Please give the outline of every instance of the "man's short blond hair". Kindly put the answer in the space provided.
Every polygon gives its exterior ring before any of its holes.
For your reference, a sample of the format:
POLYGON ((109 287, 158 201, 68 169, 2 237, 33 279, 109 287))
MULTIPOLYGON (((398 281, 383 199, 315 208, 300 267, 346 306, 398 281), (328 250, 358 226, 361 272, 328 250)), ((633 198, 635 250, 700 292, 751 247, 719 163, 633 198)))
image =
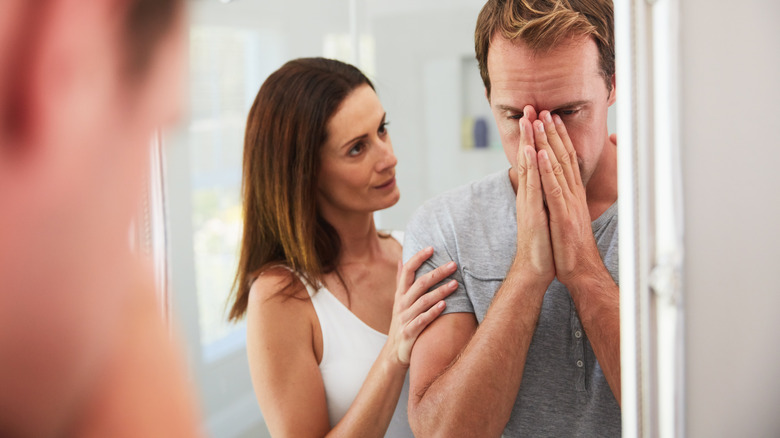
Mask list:
POLYGON ((542 52, 552 49, 563 41, 572 37, 592 37, 598 48, 600 56, 600 69, 608 90, 612 90, 612 77, 615 71, 613 5, 612 0, 488 0, 478 17, 475 33, 475 49, 481 75, 489 99, 491 87, 487 64, 488 54, 492 38, 499 35, 511 41, 519 40, 536 52, 542 52))

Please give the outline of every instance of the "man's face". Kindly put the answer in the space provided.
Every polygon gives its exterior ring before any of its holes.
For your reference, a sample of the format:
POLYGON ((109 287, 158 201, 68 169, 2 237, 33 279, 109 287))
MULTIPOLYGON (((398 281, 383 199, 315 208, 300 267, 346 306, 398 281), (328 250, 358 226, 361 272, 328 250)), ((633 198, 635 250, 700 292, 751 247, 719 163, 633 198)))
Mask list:
MULTIPOLYGON (((612 91, 608 90, 604 79, 600 72, 598 48, 592 38, 588 37, 567 40, 550 50, 542 53, 534 53, 522 42, 512 42, 498 35, 492 39, 487 61, 491 84, 490 103, 498 128, 505 153, 512 166, 516 167, 516 157, 521 137, 518 120, 524 116, 523 107, 530 105, 539 113, 546 110, 561 117, 576 150, 583 181, 586 185, 597 169, 603 149, 608 142, 607 117, 608 108, 615 100, 614 86, 612 91)), ((532 123, 535 118, 535 114, 527 114, 532 123)))
POLYGON ((72 428, 73 406, 92 388, 96 370, 104 369, 105 360, 121 327, 125 328, 137 309, 124 314, 128 293, 141 293, 129 242, 130 225, 143 187, 152 131, 176 116, 186 42, 182 17, 156 47, 145 76, 132 83, 124 70, 125 48, 121 40, 123 19, 115 2, 78 0, 80 8, 71 0, 46 2, 45 8, 23 0, 0 2, 0 64, 7 59, 24 60, 16 64, 3 63, 19 69, 17 74, 0 74, 0 115, 22 108, 19 124, 0 119, 0 274, 3 284, 0 296, 0 350, 19 360, 0 364, 0 373, 11 386, 6 393, 25 395, 10 410, 8 405, 0 405, 0 422, 13 417, 9 430, 20 424, 35 427, 21 435, 48 436, 72 428), (36 393, 47 393, 45 415, 30 415, 36 393), (16 57, 17 49, 26 55, 16 57))

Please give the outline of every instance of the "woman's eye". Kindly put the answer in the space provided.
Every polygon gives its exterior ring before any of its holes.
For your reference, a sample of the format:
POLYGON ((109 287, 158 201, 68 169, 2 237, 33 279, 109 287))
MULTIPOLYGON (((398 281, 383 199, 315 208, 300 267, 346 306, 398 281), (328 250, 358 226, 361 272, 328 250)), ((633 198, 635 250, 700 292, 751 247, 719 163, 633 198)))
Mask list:
POLYGON ((383 122, 382 125, 381 123, 377 132, 381 135, 384 135, 386 132, 387 134, 387 127, 389 124, 389 122, 383 122))
POLYGON ((348 150, 348 156, 355 156, 361 153, 365 146, 362 142, 356 144, 348 150))

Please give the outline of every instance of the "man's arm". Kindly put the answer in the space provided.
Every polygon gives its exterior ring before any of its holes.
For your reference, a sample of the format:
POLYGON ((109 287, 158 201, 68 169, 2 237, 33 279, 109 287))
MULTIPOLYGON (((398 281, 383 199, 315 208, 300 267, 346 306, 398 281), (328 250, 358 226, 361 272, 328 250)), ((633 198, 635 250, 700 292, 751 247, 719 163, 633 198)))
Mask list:
POLYGON ((510 274, 496 295, 482 323, 478 326, 473 313, 457 313, 442 315, 421 334, 412 353, 410 371, 409 421, 416 436, 447 437, 500 436, 509 420, 520 385, 527 354, 535 329, 547 285, 530 285, 526 279, 510 270, 510 274))
POLYGON ((409 417, 413 431, 419 436, 500 436, 509 420, 520 386, 527 355, 537 324, 545 292, 555 274, 546 212, 543 205, 541 184, 531 130, 525 129, 518 152, 516 173, 517 189, 517 253, 504 282, 497 292, 482 322, 478 327, 473 314, 443 315, 419 337, 411 358, 409 417))

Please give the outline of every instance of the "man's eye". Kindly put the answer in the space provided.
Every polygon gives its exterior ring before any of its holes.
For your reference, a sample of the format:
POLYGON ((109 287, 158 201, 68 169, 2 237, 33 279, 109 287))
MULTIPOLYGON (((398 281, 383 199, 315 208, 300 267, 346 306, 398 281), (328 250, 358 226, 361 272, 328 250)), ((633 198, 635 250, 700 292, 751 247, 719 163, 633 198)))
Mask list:
POLYGON ((560 116, 570 116, 575 114, 579 112, 579 110, 573 109, 569 109, 565 110, 559 110, 555 112, 560 116))
POLYGON ((508 118, 514 120, 518 120, 522 118, 523 117, 523 113, 517 113, 519 114, 514 114, 509 116, 508 118))

